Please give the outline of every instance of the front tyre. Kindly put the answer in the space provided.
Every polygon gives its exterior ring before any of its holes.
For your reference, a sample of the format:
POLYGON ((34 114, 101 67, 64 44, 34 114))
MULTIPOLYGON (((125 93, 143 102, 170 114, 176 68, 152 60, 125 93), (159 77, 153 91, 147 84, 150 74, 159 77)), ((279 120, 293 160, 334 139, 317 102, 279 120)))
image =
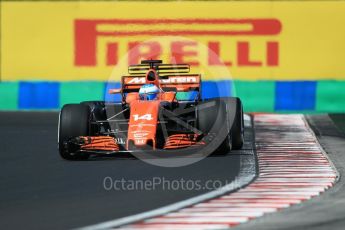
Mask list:
POLYGON ((236 101, 233 103, 236 103, 236 111, 234 123, 232 127, 232 135, 233 133, 232 143, 233 149, 239 150, 237 149, 242 149, 244 142, 244 125, 243 106, 241 100, 238 98, 232 98, 236 101))
POLYGON ((90 116, 90 110, 89 106, 81 104, 68 104, 63 106, 60 113, 59 117, 58 138, 58 144, 60 156, 64 159, 69 160, 82 160, 87 159, 90 155, 83 153, 83 154, 75 152, 79 149, 72 148, 66 143, 72 138, 80 136, 89 136, 89 130, 90 124, 89 126, 90 116))
POLYGON ((228 123, 226 119, 227 115, 226 108, 226 104, 222 100, 216 99, 209 99, 209 100, 199 103, 197 107, 197 128, 202 131, 204 135, 212 135, 212 133, 222 139, 222 141, 218 147, 213 151, 212 155, 227 155, 232 148, 232 137, 228 123), (208 104, 215 104, 212 106, 208 106, 208 104))
POLYGON ((240 98, 234 97, 223 97, 219 99, 221 100, 226 104, 227 110, 227 117, 229 120, 228 124, 230 125, 228 129, 231 129, 232 139, 232 148, 236 150, 241 149, 243 145, 244 141, 244 123, 243 110, 243 106, 241 101, 240 98))

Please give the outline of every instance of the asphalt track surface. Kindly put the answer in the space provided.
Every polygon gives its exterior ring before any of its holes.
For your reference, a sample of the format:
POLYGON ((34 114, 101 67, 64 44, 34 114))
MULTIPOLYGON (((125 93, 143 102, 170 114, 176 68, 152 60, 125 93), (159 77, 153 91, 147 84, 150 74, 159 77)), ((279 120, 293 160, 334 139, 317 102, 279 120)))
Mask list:
POLYGON ((105 189, 103 183, 105 178, 132 180, 149 180, 153 182, 153 178, 170 182, 178 180, 193 180, 204 186, 207 181, 217 181, 216 183, 223 185, 232 181, 238 175, 240 167, 240 155, 252 150, 252 138, 251 131, 246 130, 246 138, 248 142, 241 151, 235 151, 225 156, 208 157, 195 164, 177 168, 167 168, 150 165, 134 158, 122 157, 102 158, 86 161, 65 161, 60 158, 57 151, 57 134, 58 112, 0 112, 0 153, 0 229, 67 229, 80 227, 143 212, 199 195, 211 190, 208 189, 178 189, 168 189, 158 186, 153 190, 125 190, 105 189))

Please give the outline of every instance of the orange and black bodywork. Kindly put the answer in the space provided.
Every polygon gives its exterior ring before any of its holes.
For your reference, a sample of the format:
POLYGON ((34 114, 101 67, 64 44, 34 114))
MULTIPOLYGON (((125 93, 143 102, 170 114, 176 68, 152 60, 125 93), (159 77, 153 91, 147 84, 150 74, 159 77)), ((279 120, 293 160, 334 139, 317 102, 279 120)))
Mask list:
POLYGON ((230 130, 235 118, 228 118, 228 99, 218 99, 205 101, 201 100, 201 76, 197 74, 189 74, 190 68, 188 64, 163 64, 161 60, 143 60, 141 64, 129 66, 127 75, 121 77, 121 88, 108 90, 110 94, 121 94, 121 103, 98 101, 83 102, 78 105, 68 105, 63 108, 60 114, 59 131, 59 147, 61 156, 71 156, 66 152, 103 153, 132 152, 138 150, 169 151, 189 147, 199 147, 205 145, 205 137, 220 130, 225 121, 231 125, 226 126, 223 139, 231 134, 230 130), (146 84, 153 84, 158 87, 159 92, 155 100, 140 100, 139 89, 146 84), (76 121, 72 122, 70 117, 76 113, 80 113, 79 116, 88 117, 86 121, 81 122, 86 125, 76 125, 75 129, 70 128, 76 121), (215 123, 216 128, 212 129, 209 123, 215 123), (217 115, 219 110, 221 114, 217 115))
POLYGON ((182 127, 178 127, 176 120, 166 119, 170 116, 175 116, 174 111, 181 110, 181 104, 184 110, 200 101, 201 79, 200 75, 194 74, 189 74, 189 65, 183 64, 164 64, 159 60, 147 60, 138 65, 129 66, 128 71, 129 74, 121 78, 121 88, 108 90, 110 94, 121 94, 122 98, 121 103, 107 104, 104 101, 104 108, 91 108, 92 114, 90 123, 92 135, 75 137, 70 143, 80 146, 80 151, 99 152, 109 152, 132 151, 139 149, 173 149, 194 146, 199 146, 204 143, 197 137, 201 134, 187 129, 194 126, 190 122, 195 116, 195 110, 187 111, 187 114, 182 114, 176 115, 176 118, 181 119, 182 127), (145 84, 154 84, 161 90, 156 100, 149 101, 145 100, 141 100, 138 94, 140 87, 145 84), (193 91, 195 95, 192 100, 182 102, 176 99, 176 95, 180 92, 188 93, 193 91), (107 110, 107 106, 114 107, 111 115, 111 108, 107 110), (102 114, 94 114, 99 112, 102 111, 102 114), (102 133, 101 130, 108 130, 102 133))

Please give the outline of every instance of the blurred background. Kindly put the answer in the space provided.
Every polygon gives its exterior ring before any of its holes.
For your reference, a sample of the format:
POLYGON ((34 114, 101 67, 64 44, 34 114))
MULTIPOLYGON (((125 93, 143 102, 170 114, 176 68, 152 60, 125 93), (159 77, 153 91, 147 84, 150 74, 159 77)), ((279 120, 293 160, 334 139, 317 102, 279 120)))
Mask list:
POLYGON ((345 1, 339 1, 142 1, 1 1, 0 110, 56 110, 66 103, 76 103, 87 100, 118 100, 106 94, 109 88, 118 87, 121 77, 120 73, 126 74, 127 64, 134 64, 142 59, 161 58, 166 62, 172 61, 190 63, 193 73, 201 73, 203 78, 203 98, 221 96, 237 96, 241 98, 246 112, 315 113, 345 113, 345 1), (228 74, 211 74, 226 66, 228 74), (168 36, 180 36, 173 39, 163 40, 168 36))

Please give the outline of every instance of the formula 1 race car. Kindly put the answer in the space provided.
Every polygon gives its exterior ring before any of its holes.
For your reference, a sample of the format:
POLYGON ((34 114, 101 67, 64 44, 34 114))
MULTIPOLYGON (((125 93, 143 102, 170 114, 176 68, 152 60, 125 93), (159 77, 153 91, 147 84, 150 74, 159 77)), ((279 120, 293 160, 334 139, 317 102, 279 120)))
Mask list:
POLYGON ((122 77, 121 81, 122 85, 120 89, 110 89, 109 94, 121 94, 122 102, 88 101, 77 104, 67 104, 63 106, 59 115, 58 142, 59 152, 62 158, 70 160, 86 159, 91 155, 100 155, 126 152, 130 153, 144 151, 171 153, 177 150, 203 148, 215 154, 226 154, 232 149, 241 149, 244 141, 244 133, 243 110, 241 100, 235 97, 225 97, 202 100, 201 95, 201 76, 197 74, 189 74, 190 66, 186 64, 163 64, 161 60, 145 60, 137 65, 128 66, 128 75, 122 77))

